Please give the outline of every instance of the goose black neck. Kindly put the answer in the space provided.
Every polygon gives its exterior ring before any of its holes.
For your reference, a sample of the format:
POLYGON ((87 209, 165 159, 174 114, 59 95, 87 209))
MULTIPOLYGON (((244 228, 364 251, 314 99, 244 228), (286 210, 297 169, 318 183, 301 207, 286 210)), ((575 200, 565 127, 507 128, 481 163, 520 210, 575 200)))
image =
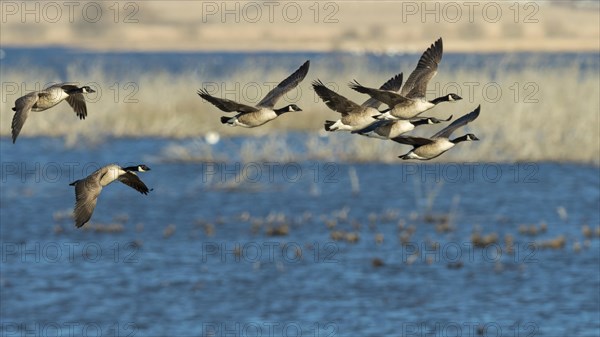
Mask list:
POLYGON ((450 141, 453 142, 451 143, 457 144, 461 142, 469 140, 468 139, 468 135, 463 135, 465 136, 458 137, 450 141))
POLYGON ((449 100, 448 96, 442 96, 437 98, 436 98, 431 101, 430 102, 436 105, 440 103, 449 101, 449 100))
POLYGON ((125 171, 139 171, 139 167, 137 166, 129 166, 131 167, 126 167, 122 169, 125 171))
POLYGON ((290 107, 289 105, 284 107, 283 107, 279 109, 275 109, 274 111, 278 116, 285 113, 290 112, 290 107))
POLYGON ((429 119, 427 118, 423 118, 412 122, 411 123, 416 126, 421 125, 427 124, 429 123, 429 119))
POLYGON ((67 91, 65 92, 70 95, 72 94, 83 93, 83 87, 81 88, 72 89, 67 91))

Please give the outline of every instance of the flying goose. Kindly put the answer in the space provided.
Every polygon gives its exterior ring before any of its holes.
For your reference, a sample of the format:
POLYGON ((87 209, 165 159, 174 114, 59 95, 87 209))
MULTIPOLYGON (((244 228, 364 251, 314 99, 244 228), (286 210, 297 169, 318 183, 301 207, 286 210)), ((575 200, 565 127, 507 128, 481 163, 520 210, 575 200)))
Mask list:
MULTIPOLYGON (((372 117, 381 113, 377 109, 381 103, 380 101, 370 98, 360 105, 357 104, 341 95, 326 87, 319 79, 312 83, 313 88, 318 95, 326 104, 329 108, 342 114, 342 118, 336 121, 326 121, 324 126, 326 131, 352 131, 362 129, 377 121, 372 117)), ((402 72, 390 79, 380 87, 384 90, 398 91, 402 84, 402 72)))
POLYGON ((27 118, 30 111, 42 111, 50 108, 58 104, 64 100, 71 106, 80 119, 84 119, 87 115, 87 111, 84 93, 95 93, 89 86, 77 87, 76 85, 67 83, 60 83, 48 87, 42 90, 29 93, 19 98, 15 101, 15 105, 12 109, 15 113, 12 122, 12 139, 14 144, 27 118))
POLYGON ((381 119, 411 119, 432 108, 442 102, 462 100, 462 98, 456 94, 452 93, 434 99, 429 102, 426 98, 427 84, 437 73, 438 65, 442 58, 443 50, 442 38, 441 37, 422 54, 417 66, 410 75, 399 94, 391 91, 365 87, 356 81, 350 84, 351 88, 361 93, 365 93, 389 106, 389 110, 385 111, 376 118, 381 119))
POLYGON ((410 159, 428 160, 437 157, 453 147, 457 144, 463 141, 475 141, 479 140, 475 135, 470 133, 452 140, 449 139, 450 135, 458 128, 463 126, 474 120, 479 116, 480 110, 480 105, 475 110, 467 114, 456 120, 430 138, 412 137, 406 137, 402 136, 391 139, 397 142, 413 146, 412 150, 406 154, 398 157, 405 160, 410 159))
POLYGON ((283 113, 289 112, 302 111, 297 105, 291 104, 279 109, 274 109, 275 103, 285 94, 297 86, 305 77, 309 69, 310 61, 306 61, 303 65, 292 74, 280 83, 273 89, 254 107, 236 102, 231 100, 212 96, 204 89, 198 90, 198 95, 223 111, 228 112, 239 112, 233 117, 221 116, 221 123, 233 126, 239 126, 249 128, 260 126, 276 118, 283 113))
POLYGON ((78 228, 84 225, 89 221, 96 206, 97 199, 103 187, 117 180, 133 188, 144 195, 151 191, 140 179, 135 172, 145 172, 151 169, 143 164, 123 168, 115 164, 110 164, 97 170, 85 178, 70 183, 71 186, 75 186, 76 202, 74 212, 75 223, 78 228))
POLYGON ((451 120, 453 116, 452 115, 448 118, 443 120, 432 117, 427 117, 410 120, 379 120, 365 128, 351 132, 369 137, 383 139, 388 139, 395 138, 404 133, 411 131, 416 127, 420 125, 431 124, 437 124, 442 122, 446 122, 451 120))

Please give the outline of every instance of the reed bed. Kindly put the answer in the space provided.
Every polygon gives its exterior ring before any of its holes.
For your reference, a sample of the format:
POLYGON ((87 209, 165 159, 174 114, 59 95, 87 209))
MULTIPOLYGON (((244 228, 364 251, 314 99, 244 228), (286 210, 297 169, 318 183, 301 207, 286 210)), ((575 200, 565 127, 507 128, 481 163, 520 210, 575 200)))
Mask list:
MULTIPOLYGON (((219 78, 207 75, 208 71, 201 66, 186 73, 173 74, 162 71, 139 72, 133 70, 128 74, 111 74, 102 66, 75 65, 67 69, 67 80, 80 80, 100 89, 97 96, 89 96, 88 117, 81 122, 65 103, 41 113, 32 112, 19 137, 45 136, 64 137, 66 145, 74 145, 83 140, 100 143, 107 137, 160 137, 174 139, 194 139, 187 144, 167 146, 161 154, 167 159, 184 161, 230 159, 204 140, 204 135, 217 132, 222 139, 233 136, 248 136, 234 152, 245 161, 275 158, 279 160, 318 159, 397 162, 397 157, 411 148, 399 144, 342 133, 327 133, 323 131, 323 121, 339 119, 339 114, 328 109, 312 90, 310 82, 318 78, 349 99, 362 103, 367 97, 349 89, 346 84, 354 78, 369 86, 378 86, 395 73, 381 67, 366 67, 366 56, 341 57, 333 61, 340 67, 333 70, 330 64, 314 62, 306 79, 277 105, 295 103, 305 111, 286 115, 256 129, 232 128, 221 124, 218 117, 225 114, 197 96, 196 89, 211 86, 215 95, 253 104, 258 102, 272 86, 290 74, 302 61, 284 60, 283 66, 271 67, 266 64, 249 65, 241 71, 224 70, 219 78), (285 135, 290 132, 306 132, 302 146, 294 146, 285 135), (289 148, 302 148, 296 152, 289 148)), ((585 72, 575 63, 571 66, 550 69, 537 67, 534 63, 518 72, 503 64, 488 64, 484 71, 464 68, 448 69, 441 65, 440 72, 429 85, 429 97, 455 92, 464 97, 462 101, 442 104, 424 114, 444 118, 452 114, 456 119, 481 104, 483 112, 476 121, 456 131, 455 137, 471 131, 482 141, 462 144, 436 160, 443 161, 564 161, 600 164, 600 104, 597 94, 600 90, 600 79, 595 71, 585 72)), ((3 92, 0 135, 9 137, 13 102, 20 95, 51 82, 63 81, 55 72, 28 67, 2 70, 3 83, 18 84, 19 92, 3 92)), ((412 134, 424 136, 432 135, 446 124, 420 127, 412 134)), ((396 72, 404 71, 406 80, 416 61, 399 65, 396 72)), ((506 63, 515 61, 508 56, 506 63)))

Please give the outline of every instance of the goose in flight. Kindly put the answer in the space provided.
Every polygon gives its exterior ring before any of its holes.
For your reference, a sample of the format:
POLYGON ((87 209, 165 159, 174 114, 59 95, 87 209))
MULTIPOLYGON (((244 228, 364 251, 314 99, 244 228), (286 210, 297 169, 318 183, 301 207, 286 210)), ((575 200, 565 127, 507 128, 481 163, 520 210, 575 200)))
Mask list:
POLYGON ((414 130, 417 126, 430 124, 437 124, 442 122, 446 122, 451 120, 453 116, 452 115, 446 119, 440 119, 433 117, 426 117, 409 120, 378 120, 374 123, 363 129, 351 132, 369 137, 383 139, 390 139, 398 137, 402 134, 414 130))
POLYGON ((221 123, 233 126, 239 126, 249 128, 257 127, 266 123, 276 118, 280 115, 288 112, 303 111, 297 105, 293 104, 288 105, 279 109, 274 108, 277 101, 285 94, 294 88, 304 79, 307 74, 309 69, 310 61, 306 61, 303 65, 269 92, 256 106, 251 106, 239 103, 228 99, 215 97, 211 95, 204 89, 198 90, 198 95, 221 110, 227 112, 238 112, 238 114, 232 117, 221 116, 221 123))
POLYGON ((75 186, 76 202, 74 211, 75 225, 79 228, 89 221, 96 206, 98 196, 104 187, 117 180, 145 195, 151 191, 141 180, 135 172, 145 172, 151 169, 143 164, 123 168, 115 164, 110 164, 97 170, 85 178, 70 183, 71 186, 75 186))
MULTIPOLYGON (((376 109, 380 106, 381 102, 373 98, 370 98, 360 105, 359 105, 325 86, 320 80, 316 80, 312 84, 314 90, 330 109, 341 113, 342 117, 336 121, 326 121, 324 126, 326 131, 356 131, 367 127, 378 120, 372 117, 381 113, 376 109)), ((395 91, 399 90, 402 84, 402 72, 390 79, 381 86, 381 90, 386 90, 395 91)))
POLYGON ((15 102, 15 106, 11 109, 16 112, 13 117, 11 128, 12 128, 12 140, 14 144, 28 116, 30 111, 42 111, 50 108, 58 104, 64 100, 71 106, 80 119, 84 119, 87 115, 87 111, 85 99, 83 94, 96 92, 88 86, 77 87, 76 85, 67 83, 60 83, 48 87, 42 90, 31 92, 19 98, 15 102))
POLYGON ((427 86, 429 82, 437 73, 438 66, 442 58, 443 50, 442 38, 438 38, 422 55, 416 67, 410 75, 401 90, 399 94, 393 91, 377 89, 365 87, 356 81, 350 84, 351 88, 359 92, 367 94, 389 106, 389 109, 376 117, 378 119, 411 119, 432 108, 442 102, 455 101, 463 99, 459 95, 452 93, 434 99, 430 101, 426 99, 427 86))
POLYGON ((459 118, 443 129, 429 138, 415 137, 406 137, 402 136, 391 139, 396 142, 413 146, 413 148, 410 152, 398 157, 405 160, 408 159, 429 160, 439 156, 453 147, 457 144, 464 141, 475 141, 479 140, 475 135, 470 133, 460 137, 450 140, 449 137, 457 128, 464 126, 478 117, 480 112, 480 105, 475 110, 459 118))

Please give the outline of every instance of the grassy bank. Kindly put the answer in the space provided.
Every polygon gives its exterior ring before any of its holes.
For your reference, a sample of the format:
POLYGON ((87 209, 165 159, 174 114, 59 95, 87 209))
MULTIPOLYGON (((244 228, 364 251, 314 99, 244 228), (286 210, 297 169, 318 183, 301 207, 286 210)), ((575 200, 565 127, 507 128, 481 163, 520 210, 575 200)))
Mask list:
MULTIPOLYGON (((305 111, 287 115, 256 129, 233 128, 222 125, 219 120, 222 112, 197 96, 196 89, 208 87, 215 95, 250 103, 257 103, 274 84, 288 75, 294 69, 283 67, 267 74, 264 69, 251 66, 241 73, 224 72, 221 78, 207 78, 201 70, 176 76, 165 72, 108 75, 99 67, 71 67, 66 77, 70 79, 81 79, 98 89, 98 95, 89 95, 88 118, 81 122, 66 103, 44 112, 32 112, 19 137, 44 136, 65 137, 67 144, 75 144, 81 140, 100 141, 106 137, 162 137, 178 139, 203 136, 210 132, 217 132, 222 136, 270 136, 274 144, 286 148, 278 136, 290 131, 303 131, 312 134, 306 138, 308 153, 295 155, 365 161, 375 160, 394 161, 410 148, 394 143, 337 133, 322 134, 323 120, 340 118, 338 114, 328 109, 312 90, 309 82, 318 78, 352 100, 362 103, 367 97, 349 89, 346 84, 353 78, 368 86, 378 86, 394 74, 368 68, 358 59, 342 60, 343 71, 333 71, 313 62, 307 77, 299 87, 279 102, 278 106, 288 102, 297 104, 305 111)), ((454 91, 463 97, 463 101, 442 104, 425 114, 446 119, 451 113, 456 119, 481 104, 483 113, 475 122, 456 132, 455 137, 471 131, 483 141, 464 144, 446 154, 440 160, 463 161, 536 161, 543 160, 599 163, 600 143, 599 117, 600 103, 597 98, 600 87, 598 74, 581 72, 578 65, 551 70, 539 70, 534 66, 518 72, 502 68, 501 64, 489 64, 484 72, 467 69, 440 69, 440 73, 430 82, 428 97, 432 98, 454 91)), ((0 122, 0 135, 9 137, 13 101, 22 94, 53 81, 60 80, 55 73, 29 68, 25 69, 2 69, 3 87, 0 122)), ((176 150, 192 159, 210 151, 210 146, 199 140, 192 148, 176 150)), ((240 151, 257 152, 266 151, 261 140, 250 137, 240 151)), ((431 136, 444 125, 422 127, 413 134, 431 136)), ((407 73, 414 67, 414 62, 397 67, 407 73)))

